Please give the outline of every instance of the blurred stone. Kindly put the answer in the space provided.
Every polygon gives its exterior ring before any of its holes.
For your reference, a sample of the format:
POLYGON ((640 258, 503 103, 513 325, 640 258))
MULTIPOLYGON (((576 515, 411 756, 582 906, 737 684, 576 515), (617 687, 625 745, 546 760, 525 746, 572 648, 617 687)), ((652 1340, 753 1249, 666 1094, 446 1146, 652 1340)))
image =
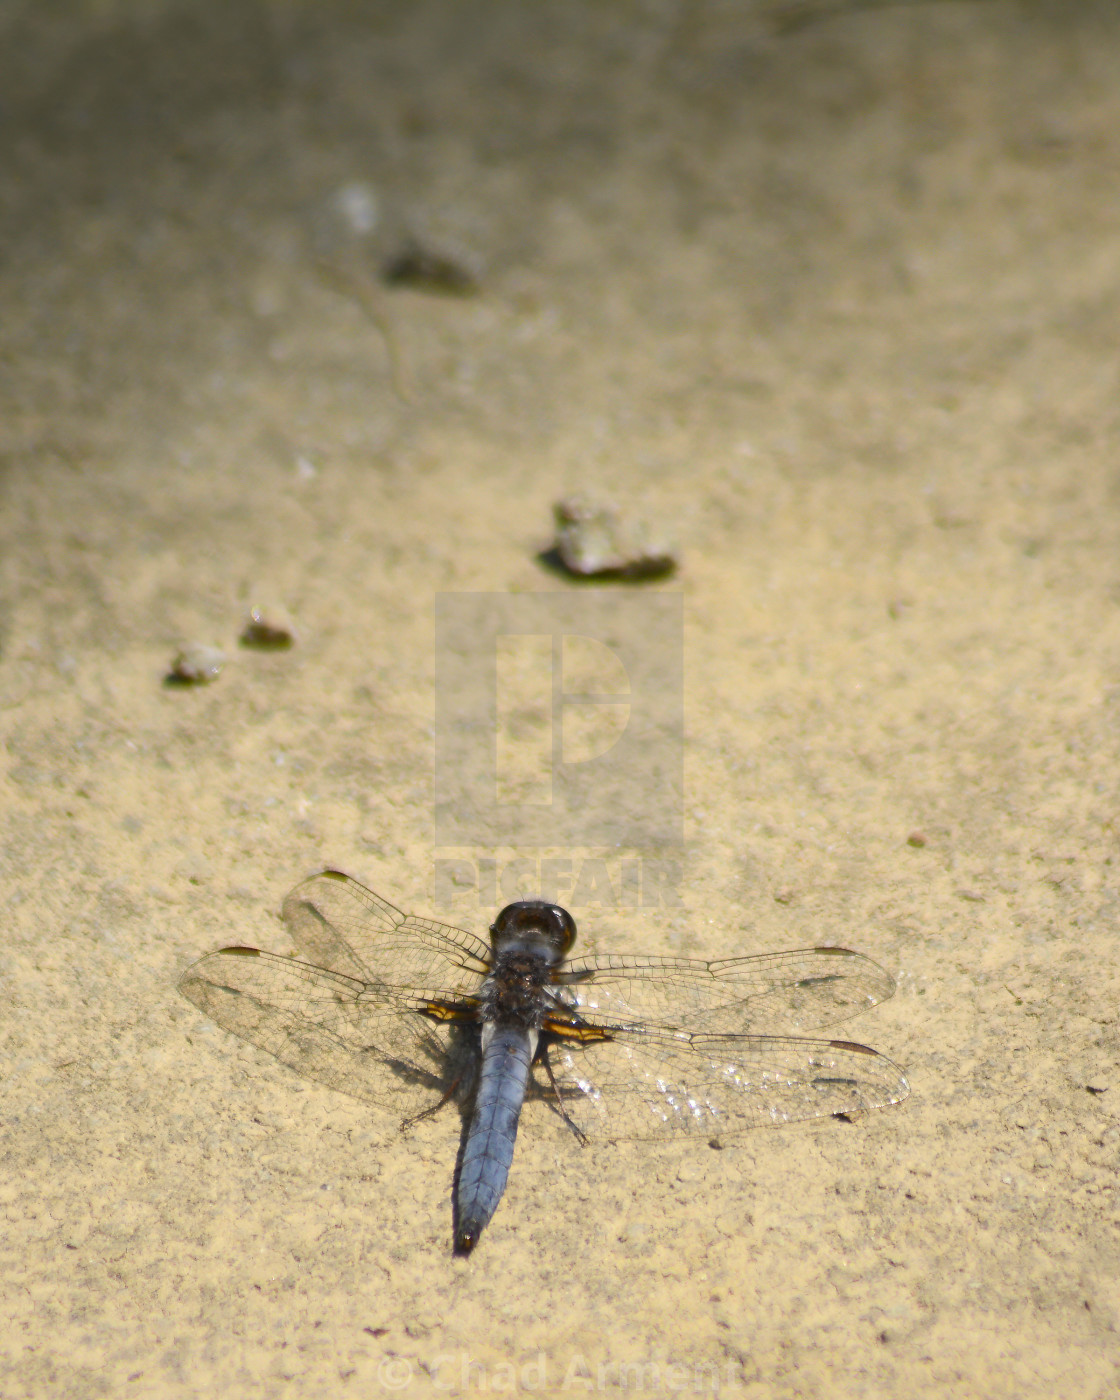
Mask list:
POLYGON ((295 644, 296 634, 290 618, 285 610, 278 608, 263 608, 254 606, 250 611, 249 619, 240 635, 239 642, 242 647, 260 651, 277 651, 288 650, 295 644))
POLYGON ((166 681, 172 685, 199 685, 211 683, 217 679, 227 659, 225 653, 215 647, 200 643, 190 643, 183 647, 173 659, 166 681))
POLYGON ((474 295, 479 289, 477 276, 462 262, 411 242, 386 261, 382 269, 381 278, 388 286, 401 286, 424 292, 463 297, 474 295))
POLYGON ((583 577, 646 579, 665 577, 673 572, 678 562, 672 546, 663 538, 655 534, 647 523, 624 515, 613 501, 579 493, 554 504, 556 535, 554 550, 555 561, 572 575, 583 577))

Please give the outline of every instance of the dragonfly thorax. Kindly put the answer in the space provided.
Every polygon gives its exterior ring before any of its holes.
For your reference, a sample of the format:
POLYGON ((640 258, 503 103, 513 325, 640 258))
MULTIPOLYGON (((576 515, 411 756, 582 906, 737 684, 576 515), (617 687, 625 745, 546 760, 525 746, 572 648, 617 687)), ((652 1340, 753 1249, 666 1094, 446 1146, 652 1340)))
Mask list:
POLYGON ((539 951, 527 951, 518 946, 504 949, 496 955, 481 992, 481 1020, 531 1029, 540 1028, 552 1000, 545 990, 552 982, 553 962, 539 951))

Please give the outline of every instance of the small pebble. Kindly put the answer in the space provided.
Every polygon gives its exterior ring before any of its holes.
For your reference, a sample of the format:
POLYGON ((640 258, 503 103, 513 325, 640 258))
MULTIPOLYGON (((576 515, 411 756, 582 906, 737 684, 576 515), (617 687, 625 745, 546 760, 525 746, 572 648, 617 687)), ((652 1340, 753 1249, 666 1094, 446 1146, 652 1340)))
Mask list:
POLYGON ((545 557, 550 562, 554 559, 573 576, 625 579, 647 579, 664 577, 672 573, 678 564, 673 548, 664 540, 656 537, 645 522, 625 517, 613 502, 588 495, 574 495, 554 504, 556 539, 553 553, 545 557))
POLYGON ((382 269, 382 280, 389 286, 402 286, 420 291, 461 297, 474 295, 479 290, 476 276, 461 263, 443 255, 412 243, 387 260, 382 269))
POLYGON ((295 632, 286 613, 279 609, 253 607, 250 612, 249 619, 240 635, 239 642, 242 647, 260 651, 277 651, 288 650, 294 645, 296 638, 295 632))
POLYGON ((362 181, 353 181, 340 187, 335 191, 332 201, 333 207, 339 217, 353 234, 363 236, 373 233, 379 222, 380 214, 377 193, 371 185, 362 181))
POLYGON ((922 848, 927 845, 928 839, 924 833, 919 830, 915 830, 910 832, 906 839, 908 845, 914 848, 922 848))
POLYGON ((220 674, 227 658, 220 649, 200 643, 192 643, 183 647, 175 656, 166 679, 170 685, 200 685, 212 683, 220 674))
POLYGON ((381 207, 376 188, 363 180, 354 180, 341 185, 309 211, 309 225, 315 249, 319 256, 330 258, 343 253, 359 250, 368 251, 381 223, 381 207))

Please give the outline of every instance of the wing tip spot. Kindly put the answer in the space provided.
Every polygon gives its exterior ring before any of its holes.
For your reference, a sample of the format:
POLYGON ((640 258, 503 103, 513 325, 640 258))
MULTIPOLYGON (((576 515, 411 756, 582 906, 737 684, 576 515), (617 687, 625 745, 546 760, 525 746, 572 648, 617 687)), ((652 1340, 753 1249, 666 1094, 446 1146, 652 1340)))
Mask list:
POLYGON ((870 1047, 860 1043, 843 1040, 830 1040, 828 1043, 830 1048, 869 1056, 880 1059, 880 1053, 870 1047))

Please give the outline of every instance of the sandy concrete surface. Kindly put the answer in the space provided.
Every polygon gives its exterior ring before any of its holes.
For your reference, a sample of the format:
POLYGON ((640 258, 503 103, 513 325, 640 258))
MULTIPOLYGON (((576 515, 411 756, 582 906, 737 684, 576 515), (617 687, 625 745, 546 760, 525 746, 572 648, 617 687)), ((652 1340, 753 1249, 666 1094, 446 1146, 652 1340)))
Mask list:
POLYGON ((1120 1393, 1119 765, 1120 761, 1120 15, 1114 5, 1004 3, 754 7, 722 0, 39 5, 0 4, 0 878, 3 1077, 0 1389, 5 1396, 356 1396, 496 1393, 1102 1399, 1120 1393), (289 886, 324 863, 344 868, 400 905, 484 930, 492 911, 469 892, 437 908, 433 837, 434 599, 437 592, 566 593, 577 587, 540 567, 554 499, 593 486, 677 534, 681 573, 647 588, 684 594, 684 907, 579 909, 583 947, 714 956, 833 942, 860 949, 898 977, 895 999, 842 1028, 907 1068, 912 1098, 865 1118, 763 1130, 715 1150, 630 1144, 590 1148, 527 1120, 506 1199, 471 1259, 451 1260, 451 1184, 459 1127, 440 1116, 402 1141, 385 1113, 310 1083, 212 1025, 174 990, 188 961, 225 942, 288 948, 276 911, 289 886), (382 284, 377 269, 410 239, 460 263, 479 283, 469 298, 382 284), (253 602, 287 607, 300 636, 290 653, 248 653, 235 640, 253 602), (213 686, 163 685, 177 646, 220 645, 230 660, 213 686))

